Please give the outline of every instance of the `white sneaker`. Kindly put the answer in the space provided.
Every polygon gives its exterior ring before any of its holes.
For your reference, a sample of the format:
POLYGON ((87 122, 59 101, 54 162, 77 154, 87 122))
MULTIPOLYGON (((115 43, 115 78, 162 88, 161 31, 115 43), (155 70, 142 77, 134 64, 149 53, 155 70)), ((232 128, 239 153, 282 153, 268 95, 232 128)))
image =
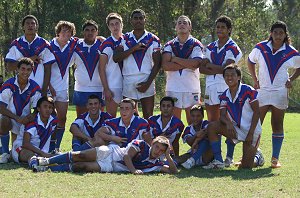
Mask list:
POLYGON ((219 161, 215 159, 214 160, 207 165, 208 166, 203 166, 204 169, 222 169, 226 166, 225 165, 224 163, 219 161))
POLYGON ((38 161, 36 156, 33 156, 33 158, 32 156, 28 162, 29 168, 33 170, 36 169, 37 165, 38 167, 38 161))
POLYGON ((255 156, 259 157, 258 158, 257 162, 257 166, 263 166, 265 162, 264 156, 263 155, 261 151, 262 150, 258 148, 255 156))
POLYGON ((45 166, 49 165, 49 158, 42 157, 38 157, 37 159, 38 161, 38 165, 41 166, 45 166))
POLYGON ((233 165, 234 162, 232 158, 228 157, 227 156, 224 162, 225 167, 231 167, 229 166, 233 165))
POLYGON ((34 170, 33 168, 33 172, 44 172, 48 170, 48 166, 37 166, 34 170))
POLYGON ((0 164, 3 164, 8 163, 10 156, 10 154, 8 153, 4 153, 1 155, 0 164))
POLYGON ((190 169, 195 166, 195 162, 194 158, 190 157, 191 158, 187 159, 188 160, 181 164, 181 166, 182 166, 186 169, 190 169))

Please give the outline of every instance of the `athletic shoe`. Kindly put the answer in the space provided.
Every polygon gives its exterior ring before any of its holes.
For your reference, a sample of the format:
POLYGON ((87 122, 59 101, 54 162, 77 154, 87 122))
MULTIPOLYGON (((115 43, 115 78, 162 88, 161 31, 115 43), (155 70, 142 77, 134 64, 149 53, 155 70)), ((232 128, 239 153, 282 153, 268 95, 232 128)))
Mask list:
POLYGON ((256 155, 254 155, 258 157, 257 160, 258 158, 257 162, 257 166, 263 166, 265 162, 264 156, 263 155, 261 151, 262 150, 258 148, 257 151, 256 155))
POLYGON ((49 159, 44 157, 39 157, 37 158, 38 162, 38 165, 41 166, 45 166, 49 165, 49 159))
POLYGON ((187 159, 188 160, 181 164, 181 166, 182 166, 186 169, 190 169, 195 166, 195 162, 194 158, 190 157, 191 158, 187 159))
POLYGON ((225 165, 224 163, 219 161, 215 159, 207 165, 202 167, 205 169, 222 169, 226 166, 225 165))
POLYGON ((48 166, 37 166, 36 169, 33 169, 33 172, 44 172, 48 170, 48 166))
POLYGON ((229 158, 231 157, 226 157, 225 161, 224 162, 225 167, 229 167, 234 164, 233 159, 229 158))
POLYGON ((33 158, 32 156, 28 162, 29 168, 33 170, 34 171, 38 165, 38 160, 36 156, 33 156, 33 158))
POLYGON ((281 166, 281 165, 278 159, 277 159, 273 157, 272 156, 271 163, 271 168, 280 168, 281 166))
POLYGON ((4 153, 1 155, 0 164, 3 164, 8 163, 10 158, 10 154, 8 153, 4 153))

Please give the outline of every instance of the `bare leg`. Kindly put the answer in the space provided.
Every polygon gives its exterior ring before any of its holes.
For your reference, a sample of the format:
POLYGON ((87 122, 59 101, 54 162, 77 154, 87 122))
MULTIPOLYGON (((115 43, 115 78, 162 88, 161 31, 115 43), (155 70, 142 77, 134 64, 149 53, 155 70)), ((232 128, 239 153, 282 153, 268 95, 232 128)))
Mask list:
POLYGON ((206 108, 207 116, 209 121, 215 121, 219 120, 220 116, 220 114, 219 105, 207 105, 206 103, 206 108))
POLYGON ((250 144, 248 143, 243 142, 243 153, 242 162, 240 167, 243 168, 253 168, 253 165, 254 157, 257 151, 257 148, 256 148, 250 144))
POLYGON ((106 111, 111 115, 114 117, 116 117, 118 107, 118 103, 117 103, 113 100, 109 101, 106 101, 105 103, 106 107, 106 111))
POLYGON ((77 117, 82 114, 88 111, 86 107, 84 106, 76 106, 77 117))
POLYGON ((181 113, 182 109, 177 107, 174 107, 173 114, 174 116, 181 120, 181 113))
POLYGON ((33 152, 26 149, 22 149, 19 154, 19 162, 23 162, 28 163, 28 160, 35 155, 34 154, 33 152))
POLYGON ((96 162, 77 162, 72 165, 72 170, 75 172, 100 172, 101 170, 101 169, 98 163, 96 162))
POLYGON ((57 112, 57 116, 59 121, 58 122, 58 126, 62 128, 66 127, 65 126, 66 121, 66 117, 68 108, 68 102, 62 102, 56 101, 55 103, 55 107, 57 112))
POLYGON ((142 107, 143 115, 144 118, 147 119, 151 116, 153 115, 154 105, 154 96, 150 96, 150 97, 140 99, 142 107))
POLYGON ((185 108, 186 118, 186 120, 189 125, 192 124, 191 121, 190 110, 192 106, 191 107, 185 108))

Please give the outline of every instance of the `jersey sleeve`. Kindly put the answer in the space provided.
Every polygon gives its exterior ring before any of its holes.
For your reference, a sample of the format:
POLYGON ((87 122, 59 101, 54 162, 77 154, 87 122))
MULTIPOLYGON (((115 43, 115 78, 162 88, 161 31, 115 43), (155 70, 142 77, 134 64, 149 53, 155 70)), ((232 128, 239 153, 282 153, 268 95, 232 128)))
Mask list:
POLYGON ((258 62, 258 61, 260 50, 256 48, 254 48, 251 52, 248 57, 248 61, 253 64, 259 63, 258 62))
POLYGON ((189 137, 193 137, 194 136, 191 132, 191 127, 189 126, 187 127, 186 127, 182 136, 183 143, 186 143, 187 142, 187 138, 189 137))
POLYGON ((5 58, 5 62, 14 62, 19 61, 17 60, 23 57, 23 55, 17 50, 16 46, 11 46, 5 58))
POLYGON ((51 64, 55 62, 56 61, 54 56, 52 52, 47 48, 45 48, 42 53, 41 56, 41 57, 43 61, 44 66, 46 64, 51 64))
POLYGON ((6 89, 1 90, 0 97, 0 104, 2 104, 6 106, 8 105, 12 97, 13 92, 9 89, 8 88, 6 89))
POLYGON ((41 93, 39 89, 38 92, 37 90, 31 98, 31 104, 32 106, 30 107, 34 108, 37 107, 37 103, 40 98, 41 98, 41 93))
POLYGON ((27 132, 32 136, 35 136, 37 133, 37 129, 34 123, 29 123, 29 124, 25 126, 24 133, 27 132))
POLYGON ((162 51, 164 52, 162 53, 172 53, 172 49, 169 41, 164 47, 162 51))
POLYGON ((236 46, 231 46, 231 48, 228 48, 230 49, 226 52, 227 60, 232 60, 236 63, 238 63, 242 56, 242 53, 240 49, 236 46))
POLYGON ((193 59, 203 59, 204 55, 203 56, 202 48, 198 45, 196 45, 193 49, 192 53, 190 57, 193 59))

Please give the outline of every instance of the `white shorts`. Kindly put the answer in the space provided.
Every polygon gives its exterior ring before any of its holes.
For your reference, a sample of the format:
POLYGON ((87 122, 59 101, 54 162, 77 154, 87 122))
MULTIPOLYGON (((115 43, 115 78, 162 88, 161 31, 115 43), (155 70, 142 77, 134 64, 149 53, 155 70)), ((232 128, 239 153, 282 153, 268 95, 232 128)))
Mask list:
POLYGON ((54 101, 63 102, 69 102, 69 92, 68 90, 64 90, 62 91, 56 91, 56 97, 54 97, 54 101))
POLYGON ((178 92, 166 91, 166 96, 171 96, 169 97, 175 98, 175 107, 180 108, 186 108, 194 106, 192 105, 200 104, 200 93, 182 92, 178 92))
MULTIPOLYGON (((110 88, 110 89, 113 93, 113 99, 115 103, 119 104, 123 98, 122 92, 122 88, 110 88)), ((102 98, 105 102, 105 95, 103 91, 103 98, 102 98)))
MULTIPOLYGON (((240 142, 244 142, 247 136, 248 132, 246 132, 240 129, 239 127, 235 126, 234 127, 236 131, 236 133, 237 139, 233 139, 232 141, 236 144, 240 142)), ((255 133, 254 131, 252 145, 253 146, 256 148, 258 148, 260 142, 261 132, 262 131, 256 131, 255 133)))
POLYGON ((22 142, 14 141, 12 148, 12 152, 11 152, 13 160, 15 161, 13 162, 19 163, 19 152, 21 151, 22 147, 22 142))
POLYGON ((220 101, 219 96, 229 87, 225 84, 220 84, 221 83, 217 84, 211 85, 207 87, 206 87, 204 100, 205 104, 210 105, 219 105, 220 103, 220 101))
POLYGON ((280 109, 284 110, 288 108, 288 90, 287 88, 283 88, 279 90, 268 90, 258 89, 258 94, 257 99, 258 97, 259 105, 260 107, 264 106, 271 105, 279 109, 280 109))
POLYGON ((113 168, 112 167, 112 150, 107 146, 102 146, 98 147, 95 147, 97 154, 96 160, 99 165, 101 169, 101 172, 112 172, 113 168))
MULTIPOLYGON (((20 133, 21 128, 22 124, 19 123, 13 119, 10 119, 12 124, 12 127, 11 132, 17 135, 21 134, 20 133)), ((2 114, 0 114, 0 120, 2 118, 2 114)))
POLYGON ((125 97, 132 98, 130 99, 138 100, 144 98, 150 97, 154 95, 155 95, 155 84, 154 79, 148 89, 143 93, 138 91, 136 88, 138 84, 147 80, 149 76, 148 74, 139 74, 141 75, 136 75, 124 76, 123 81, 123 90, 122 95, 125 97))

